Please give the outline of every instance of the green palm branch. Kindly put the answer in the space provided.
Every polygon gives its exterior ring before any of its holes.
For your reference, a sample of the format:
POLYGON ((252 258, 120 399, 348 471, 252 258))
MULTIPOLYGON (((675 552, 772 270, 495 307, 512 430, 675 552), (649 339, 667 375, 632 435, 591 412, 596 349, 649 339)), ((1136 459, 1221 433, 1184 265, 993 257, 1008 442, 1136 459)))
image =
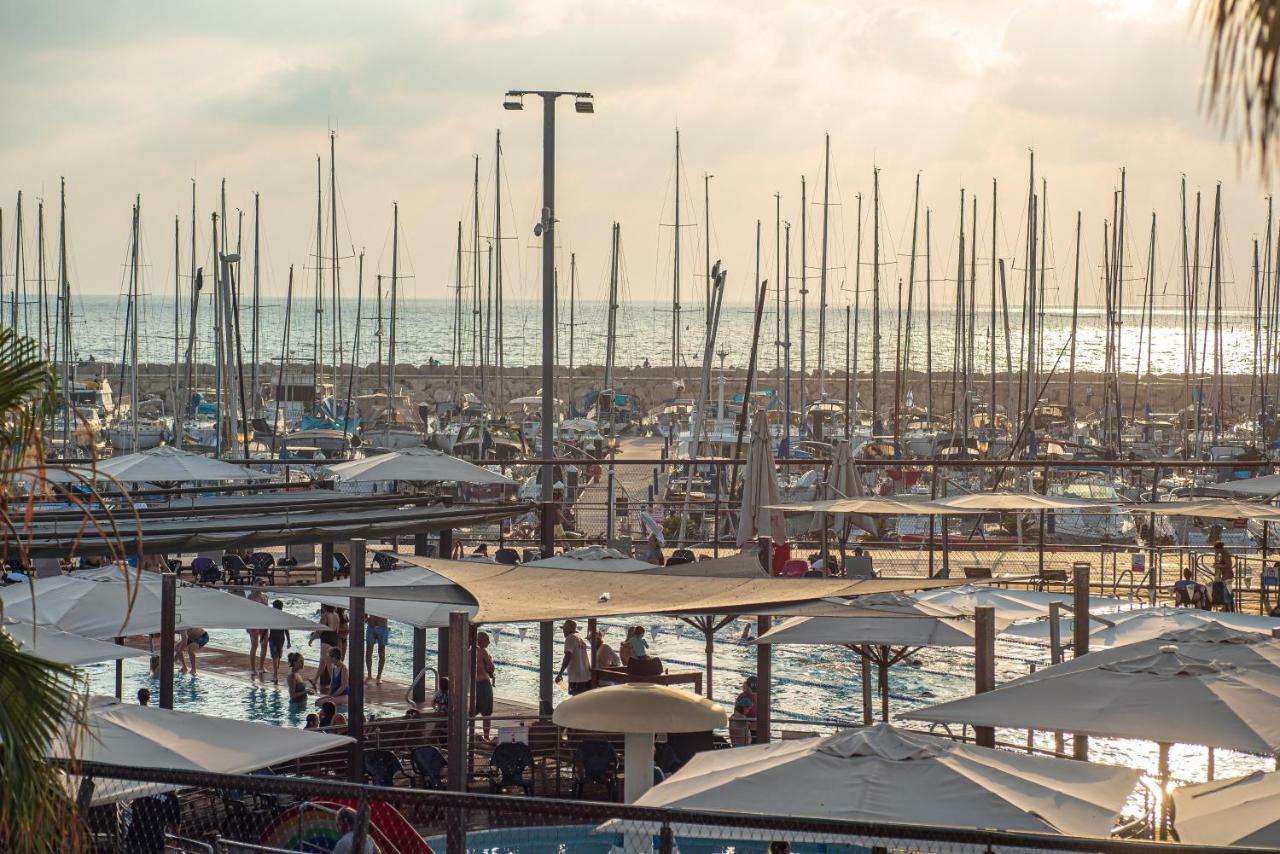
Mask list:
MULTIPOLYGON (((3 629, 3 613, 0 607, 0 850, 43 852, 72 851, 83 848, 84 832, 62 770, 45 760, 52 742, 62 740, 74 748, 83 727, 83 711, 88 689, 84 679, 73 668, 24 653, 3 629)), ((39 345, 7 328, 0 331, 0 509, 7 508, 16 475, 28 467, 28 460, 42 458, 42 427, 55 405, 55 376, 51 365, 41 356, 39 345)), ((5 509, 3 533, 7 552, 11 544, 24 553, 22 530, 30 514, 14 520, 5 509)))
POLYGON ((1245 150, 1256 154, 1261 171, 1265 176, 1273 166, 1276 138, 1280 131, 1280 0, 1200 0, 1197 12, 1210 37, 1206 87, 1206 108, 1210 117, 1220 125, 1224 133, 1234 133, 1240 137, 1245 150))

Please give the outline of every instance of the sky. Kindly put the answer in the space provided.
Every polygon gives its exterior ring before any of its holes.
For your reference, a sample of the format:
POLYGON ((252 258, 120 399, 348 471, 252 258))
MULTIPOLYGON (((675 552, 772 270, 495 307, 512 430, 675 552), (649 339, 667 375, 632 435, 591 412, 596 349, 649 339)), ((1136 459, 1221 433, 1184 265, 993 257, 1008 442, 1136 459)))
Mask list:
POLYGON ((211 218, 225 177, 230 218, 243 209, 245 246, 249 246, 254 192, 260 193, 263 289, 282 295, 291 264, 302 282, 315 262, 316 156, 324 156, 326 220, 329 132, 335 133, 343 293, 352 297, 360 252, 369 289, 375 273, 390 274, 392 202, 400 205, 402 294, 417 298, 451 297, 459 220, 471 265, 474 156, 480 156, 481 254, 487 258, 493 230, 494 134, 503 132, 503 276, 509 297, 533 297, 539 288, 535 223, 541 203, 541 116, 532 100, 521 113, 501 109, 507 88, 588 90, 595 94, 596 113, 582 116, 563 101, 557 116, 557 239, 561 276, 575 254, 579 293, 591 299, 607 293, 611 222, 622 223, 623 298, 639 302, 672 300, 675 132, 681 134, 682 289, 686 306, 703 301, 704 175, 709 175, 711 253, 729 268, 727 300, 748 301, 754 289, 756 221, 762 221, 760 276, 777 283, 776 208, 792 229, 792 289, 799 290, 802 175, 808 184, 806 259, 810 284, 819 278, 824 134, 830 134, 828 281, 832 306, 871 297, 873 169, 880 169, 881 281, 889 296, 909 273, 913 181, 921 179, 917 279, 924 279, 924 207, 930 208, 930 268, 937 304, 951 300, 938 280, 955 278, 961 190, 977 198, 978 281, 989 277, 993 178, 998 180, 997 254, 1009 265, 1010 289, 1021 293, 1030 151, 1046 187, 1050 302, 1071 304, 1077 210, 1082 215, 1081 302, 1101 302, 1102 232, 1123 167, 1127 169, 1126 279, 1143 286, 1152 213, 1157 213, 1156 288, 1162 305, 1177 306, 1182 285, 1179 179, 1203 193, 1206 243, 1215 184, 1222 181, 1228 304, 1243 305, 1250 290, 1251 240, 1264 235, 1268 187, 1200 110, 1206 44, 1184 0, 936 0, 564 2, 517 0, 352 3, 224 0, 214 8, 167 2, 70 2, 4 3, 0 23, 6 132, 0 135, 0 180, 6 289, 12 287, 16 193, 23 191, 27 254, 34 270, 35 200, 45 199, 52 255, 59 176, 66 178, 71 284, 81 294, 116 294, 123 288, 133 200, 140 193, 145 290, 172 293, 174 217, 182 229, 181 265, 187 267, 193 180, 198 204, 198 264, 209 266, 211 218), (862 266, 855 263, 862 193, 862 266))

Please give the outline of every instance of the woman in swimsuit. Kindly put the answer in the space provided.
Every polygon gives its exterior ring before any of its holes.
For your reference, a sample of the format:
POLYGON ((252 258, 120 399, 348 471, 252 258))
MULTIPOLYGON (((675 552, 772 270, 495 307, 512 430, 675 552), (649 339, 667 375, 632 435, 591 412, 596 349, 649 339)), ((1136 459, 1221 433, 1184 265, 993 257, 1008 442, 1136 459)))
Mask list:
POLYGON ((306 702, 309 693, 307 684, 302 672, 304 664, 304 659, 301 653, 290 653, 288 660, 290 671, 287 677, 286 682, 289 694, 289 701, 293 704, 301 704, 306 702))

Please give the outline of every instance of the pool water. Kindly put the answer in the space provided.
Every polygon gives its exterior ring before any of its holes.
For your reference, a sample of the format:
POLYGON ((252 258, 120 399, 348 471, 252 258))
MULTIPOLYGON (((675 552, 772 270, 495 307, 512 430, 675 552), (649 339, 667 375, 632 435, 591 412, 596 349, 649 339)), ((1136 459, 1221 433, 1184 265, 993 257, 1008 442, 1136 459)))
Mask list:
MULTIPOLYGON (((466 848, 469 854, 577 854, 605 854, 623 849, 624 835, 614 832, 596 832, 593 825, 567 825, 508 828, 468 832, 466 848)), ((767 854, 771 840, 724 840, 685 837, 676 839, 676 849, 683 854, 767 854)), ((855 845, 791 842, 788 849, 795 854, 870 854, 871 849, 855 845)), ((445 851, 448 845, 444 835, 426 839, 434 851, 445 851)), ((652 851, 658 851, 658 839, 654 837, 652 851)))
MULTIPOLYGON (((784 729, 808 729, 825 720, 859 721, 862 711, 860 667, 853 653, 835 646, 776 646, 773 653, 774 719, 784 729)), ((209 674, 175 676, 175 709, 301 728, 310 707, 291 707, 286 698, 282 667, 281 684, 250 683, 209 674)), ((973 694, 973 661, 970 649, 930 648, 918 652, 913 665, 894 666, 890 673, 890 715, 973 694)), ((499 625, 489 629, 497 672, 494 689, 499 697, 536 704, 537 686, 538 625, 499 625)), ((607 639, 616 649, 630 624, 644 624, 653 650, 672 670, 702 670, 705 665, 704 636, 676 618, 646 617, 599 621, 607 639)), ((734 700, 745 677, 755 673, 756 646, 739 640, 745 619, 727 625, 715 638, 714 697, 727 704, 734 700)), ((1141 769, 1155 774, 1158 750, 1153 742, 1115 739, 1090 739, 1091 760, 1141 769)), ((997 644, 997 682, 1007 681, 1049 664, 1046 648, 1000 640, 997 644)), ((384 675, 406 685, 411 678, 412 628, 392 622, 384 675)), ((1205 780, 1207 750, 1183 744, 1171 750, 1171 770, 1176 780, 1197 781, 1205 780)), ((1219 749, 1215 757, 1218 778, 1274 768, 1274 761, 1219 749)), ((123 696, 131 701, 139 687, 148 687, 157 698, 160 684, 151 678, 145 658, 125 661, 123 696)), ((211 645, 248 651, 248 635, 242 630, 210 630, 211 645)), ((114 693, 114 664, 86 667, 94 692, 114 693)), ((320 646, 307 644, 307 632, 292 632, 293 649, 303 653, 309 674, 315 666, 320 646)), ((317 604, 285 598, 285 610, 305 619, 318 620, 317 604)), ((1000 731, 1001 742, 1025 744, 1026 730, 1000 731)), ((434 664, 437 632, 427 631, 428 662, 434 664)), ((1035 744, 1043 749, 1053 747, 1052 734, 1036 733, 1035 744)), ((554 686, 558 700, 568 696, 565 684, 554 686)), ((557 630, 555 661, 561 660, 561 638, 557 630)), ((874 700, 878 716, 879 694, 874 700)))

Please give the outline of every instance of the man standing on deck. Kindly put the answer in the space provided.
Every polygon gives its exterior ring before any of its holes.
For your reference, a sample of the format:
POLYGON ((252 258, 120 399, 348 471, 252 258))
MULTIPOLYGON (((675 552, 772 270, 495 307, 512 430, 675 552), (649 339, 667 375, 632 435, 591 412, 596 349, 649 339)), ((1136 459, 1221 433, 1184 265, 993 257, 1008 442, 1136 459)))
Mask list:
POLYGON ((375 684, 380 684, 385 664, 386 649, 389 639, 389 628, 387 618, 369 614, 366 617, 365 680, 368 681, 372 677, 375 684), (372 666, 372 660, 375 645, 377 647, 378 663, 376 674, 372 666))
POLYGON ((561 625, 564 636, 564 655, 555 681, 559 683, 563 681, 566 671, 568 671, 569 681, 568 691, 571 696, 587 691, 591 688, 591 668, 588 648, 584 640, 577 633, 576 621, 569 619, 561 625))

